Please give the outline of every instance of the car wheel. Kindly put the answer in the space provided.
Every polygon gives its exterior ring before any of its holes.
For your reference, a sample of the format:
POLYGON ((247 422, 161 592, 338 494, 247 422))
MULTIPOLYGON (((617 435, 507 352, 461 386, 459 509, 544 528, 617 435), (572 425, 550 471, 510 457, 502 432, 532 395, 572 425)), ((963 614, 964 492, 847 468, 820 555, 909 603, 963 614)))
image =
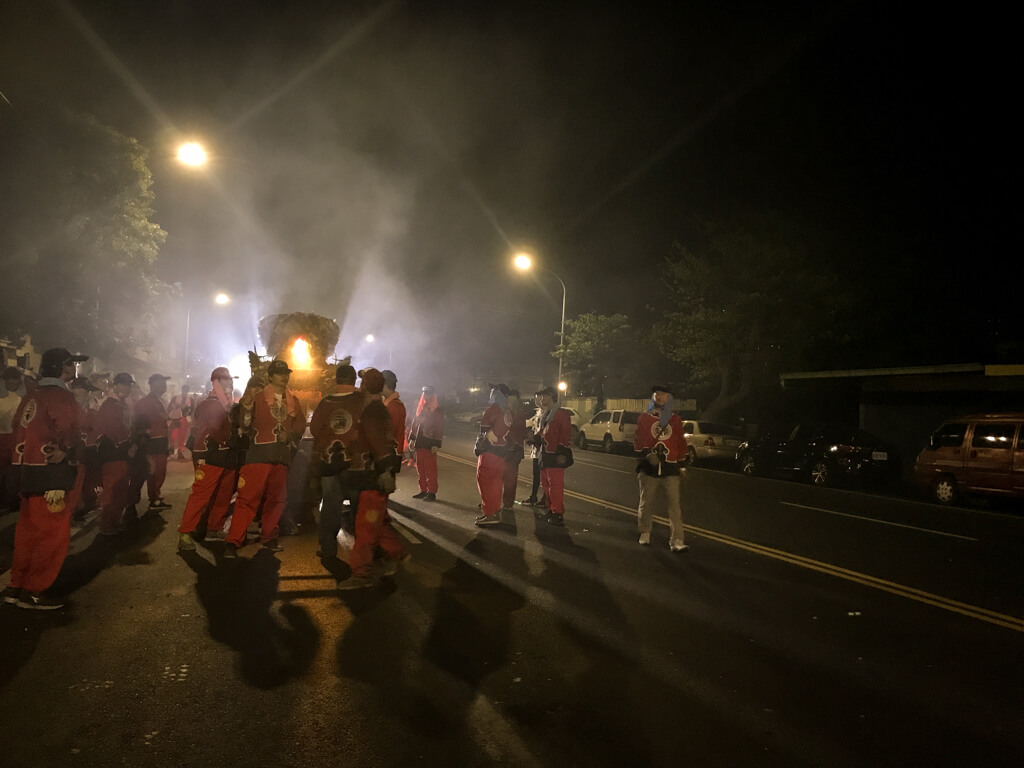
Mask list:
POLYGON ((606 435, 602 444, 603 449, 605 453, 612 453, 614 450, 614 442, 610 435, 606 435))
POLYGON ((823 487, 829 484, 830 480, 830 467, 828 462, 824 460, 815 460, 810 467, 809 480, 812 484, 819 487, 823 487))
POLYGON ((950 505, 955 503, 959 498, 959 491, 955 479, 948 475, 941 475, 935 482, 932 487, 932 498, 938 503, 944 505, 950 505))
POLYGON ((584 431, 580 430, 577 437, 576 444, 580 450, 587 450, 588 446, 586 436, 584 431))
POLYGON ((690 446, 686 455, 683 461, 684 466, 688 466, 691 467, 697 465, 697 455, 694 447, 690 446))
POLYGON ((747 476, 754 476, 757 472, 757 466, 753 456, 748 453, 744 453, 739 460, 739 469, 741 473, 747 476))

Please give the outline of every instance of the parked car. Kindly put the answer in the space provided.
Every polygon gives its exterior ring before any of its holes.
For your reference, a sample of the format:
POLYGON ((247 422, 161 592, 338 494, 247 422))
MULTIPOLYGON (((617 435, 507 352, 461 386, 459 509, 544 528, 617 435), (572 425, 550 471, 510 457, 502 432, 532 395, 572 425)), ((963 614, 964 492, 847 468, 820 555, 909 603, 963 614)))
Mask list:
POLYGON ((691 466, 701 461, 718 460, 732 462, 735 458, 739 446, 743 442, 741 428, 729 426, 716 422, 683 419, 683 430, 688 446, 688 453, 683 463, 691 466))
POLYGON ((771 474, 786 475, 820 486, 834 484, 842 480, 856 480, 874 484, 881 484, 898 479, 900 474, 898 453, 890 446, 877 437, 863 430, 819 422, 766 428, 756 440, 740 443, 736 456, 738 469, 745 475, 771 474))
POLYGON ((632 451, 637 422, 640 414, 636 411, 618 409, 600 411, 580 428, 576 443, 582 450, 599 445, 605 452, 610 453, 617 449, 632 451))
POLYGON ((965 494, 1024 499, 1024 413, 971 415, 945 423, 930 436, 928 444, 917 457, 914 468, 914 482, 934 500, 941 504, 954 504, 965 494))
MULTIPOLYGON (((577 410, 572 408, 562 407, 562 409, 568 412, 570 417, 571 433, 571 440, 572 444, 577 444, 579 429, 586 420, 577 410)), ((525 408, 524 413, 528 429, 532 435, 536 425, 535 419, 538 409, 536 405, 529 405, 525 408)))

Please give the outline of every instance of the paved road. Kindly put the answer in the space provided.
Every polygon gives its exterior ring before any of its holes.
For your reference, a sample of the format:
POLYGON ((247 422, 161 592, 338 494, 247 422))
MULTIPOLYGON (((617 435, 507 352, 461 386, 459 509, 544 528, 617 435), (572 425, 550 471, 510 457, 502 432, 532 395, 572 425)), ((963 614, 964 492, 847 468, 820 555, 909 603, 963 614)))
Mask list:
POLYGON ((338 594, 332 576, 316 559, 313 532, 287 538, 279 556, 249 546, 237 562, 221 562, 216 544, 182 557, 175 553, 175 529, 189 478, 187 465, 173 465, 168 496, 176 508, 124 540, 105 547, 88 527, 78 535, 58 587, 71 595, 68 610, 46 615, 0 608, 0 707, 4 713, 3 766, 144 766, 653 765, 1024 765, 1024 592, 1019 564, 1024 524, 1019 517, 955 509, 704 470, 690 471, 686 488, 689 553, 672 555, 662 526, 648 549, 635 543, 635 482, 628 457, 581 452, 567 478, 569 497, 566 529, 554 529, 522 508, 502 527, 477 530, 470 434, 446 441, 437 504, 414 501, 415 478, 403 476, 391 508, 415 558, 397 577, 368 592, 338 594))

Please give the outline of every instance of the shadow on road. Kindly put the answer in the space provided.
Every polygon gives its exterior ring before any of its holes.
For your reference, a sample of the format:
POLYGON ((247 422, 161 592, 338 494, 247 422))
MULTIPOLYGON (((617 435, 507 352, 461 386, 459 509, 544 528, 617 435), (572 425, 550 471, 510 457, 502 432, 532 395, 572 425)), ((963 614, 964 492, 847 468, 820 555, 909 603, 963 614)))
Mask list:
POLYGON ((273 607, 278 598, 280 561, 269 551, 262 549, 252 557, 214 564, 197 552, 179 553, 183 560, 196 574, 196 593, 207 614, 210 638, 227 645, 238 653, 240 673, 248 684, 261 689, 274 688, 308 672, 320 643, 319 631, 305 609, 291 603, 284 603, 276 611, 273 607))

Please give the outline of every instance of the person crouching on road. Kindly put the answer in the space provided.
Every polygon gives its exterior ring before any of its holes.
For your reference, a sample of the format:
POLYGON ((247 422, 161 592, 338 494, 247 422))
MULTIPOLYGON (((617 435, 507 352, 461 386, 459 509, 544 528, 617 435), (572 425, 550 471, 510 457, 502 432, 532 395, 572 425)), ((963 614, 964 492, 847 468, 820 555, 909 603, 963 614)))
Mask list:
POLYGON ((639 416, 634 439, 634 448, 643 455, 636 468, 639 486, 638 525, 640 545, 650 545, 654 502, 657 495, 665 495, 670 523, 670 550, 681 553, 689 548, 685 544, 680 500, 681 486, 686 471, 681 463, 688 451, 681 418, 671 410, 672 399, 669 389, 655 384, 649 409, 639 416))
POLYGON ((564 466, 560 466, 560 449, 568 449, 571 441, 571 422, 568 412, 558 407, 556 390, 549 386, 543 388, 536 393, 538 405, 544 412, 539 423, 540 429, 535 439, 541 448, 541 482, 544 495, 549 505, 549 511, 544 517, 545 521, 556 526, 564 526, 564 466))
POLYGON ((167 382, 171 377, 155 373, 148 378, 149 393, 140 399, 135 405, 133 414, 137 430, 140 434, 140 449, 144 455, 146 472, 145 482, 147 487, 149 512, 157 512, 172 508, 162 497, 162 488, 166 479, 168 458, 170 450, 169 437, 169 422, 167 411, 161 398, 167 392, 167 382))
POLYGON ((439 405, 435 389, 429 386, 424 386, 410 431, 409 442, 416 448, 416 462, 420 492, 412 497, 429 502, 435 501, 438 488, 437 454, 442 444, 445 426, 445 412, 439 405))
POLYGON ((477 456, 476 478, 481 500, 481 515, 476 518, 475 524, 479 526, 493 525, 501 523, 501 514, 507 446, 506 440, 510 431, 511 421, 507 412, 508 398, 512 391, 503 383, 491 384, 489 404, 481 419, 480 430, 474 450, 477 456))
POLYGON ((67 383, 75 378, 75 363, 89 359, 81 355, 71 355, 64 347, 45 351, 40 366, 41 379, 38 386, 22 399, 14 420, 14 464, 20 467, 21 501, 15 531, 14 552, 9 586, 3 591, 2 599, 6 603, 33 610, 54 610, 63 607, 63 602, 42 593, 54 583, 66 556, 70 540, 70 518, 76 508, 85 470, 71 460, 81 441, 80 408, 67 383))
POLYGON ((211 374, 211 393, 196 406, 194 420, 196 431, 192 454, 195 465, 195 477, 179 528, 178 551, 191 551, 196 549, 192 535, 207 515, 207 534, 214 538, 223 538, 223 528, 237 484, 239 469, 245 457, 244 439, 239 433, 239 425, 232 421, 234 378, 226 367, 216 367, 211 374))
POLYGON ((279 530, 278 524, 286 504, 288 470, 306 425, 305 414, 297 398, 287 385, 292 371, 284 360, 277 359, 270 363, 268 370, 270 382, 265 387, 260 379, 251 378, 240 401, 243 424, 251 430, 250 444, 239 476, 236 503, 225 545, 224 558, 234 558, 239 547, 244 546, 248 526, 253 521, 262 501, 261 540, 264 547, 275 552, 283 550, 278 543, 279 530))
POLYGON ((384 381, 378 369, 368 368, 360 371, 360 388, 357 392, 332 394, 323 399, 314 413, 310 426, 315 438, 314 447, 323 463, 325 500, 333 486, 358 490, 355 527, 355 541, 349 556, 351 575, 337 583, 338 590, 352 590, 371 586, 375 583, 373 559, 375 548, 380 547, 387 556, 381 567, 381 575, 394 575, 400 562, 408 557, 405 547, 391 525, 387 510, 388 495, 396 489, 395 476, 401 467, 389 414, 380 397, 384 381))
POLYGON ((127 372, 120 372, 113 378, 112 395, 104 400, 97 412, 94 421, 98 438, 98 455, 102 466, 101 475, 102 480, 101 509, 98 519, 98 534, 105 536, 114 536, 124 530, 122 516, 129 504, 131 496, 129 461, 135 458, 137 447, 133 441, 132 419, 128 400, 134 384, 134 378, 127 372))

